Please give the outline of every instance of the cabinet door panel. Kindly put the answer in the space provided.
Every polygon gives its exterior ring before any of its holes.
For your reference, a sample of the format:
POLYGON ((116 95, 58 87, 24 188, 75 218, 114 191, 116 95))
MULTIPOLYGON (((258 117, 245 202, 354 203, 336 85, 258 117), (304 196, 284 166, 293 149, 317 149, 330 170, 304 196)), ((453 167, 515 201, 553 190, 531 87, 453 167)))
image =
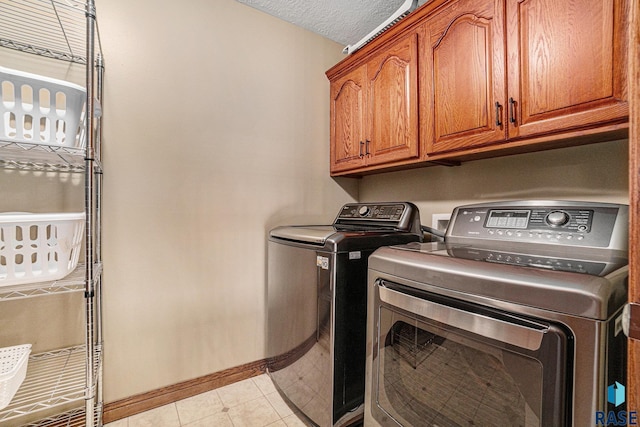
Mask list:
POLYGON ((376 164, 419 157, 418 127, 417 54, 417 34, 413 34, 396 43, 382 54, 375 57, 367 63, 369 88, 369 119, 368 123, 369 135, 369 141, 367 145, 367 152, 371 155, 368 159, 368 164, 376 164))
POLYGON ((331 83, 331 103, 330 107, 331 145, 330 153, 331 159, 331 172, 346 170, 365 165, 364 149, 365 135, 365 99, 366 67, 360 67, 338 80, 331 83))
POLYGON ((423 98, 431 109, 426 111, 432 115, 432 120, 425 120, 428 152, 433 153, 471 147, 504 140, 506 135, 503 123, 505 91, 504 66, 503 5, 502 1, 462 0, 452 4, 427 22, 428 32, 428 50, 425 54, 425 69, 423 98))
POLYGON ((509 137, 524 136, 611 121, 628 115, 626 96, 626 27, 624 14, 625 2, 614 0, 509 0, 508 7, 510 78, 509 96, 515 99, 515 122, 510 125, 509 137))

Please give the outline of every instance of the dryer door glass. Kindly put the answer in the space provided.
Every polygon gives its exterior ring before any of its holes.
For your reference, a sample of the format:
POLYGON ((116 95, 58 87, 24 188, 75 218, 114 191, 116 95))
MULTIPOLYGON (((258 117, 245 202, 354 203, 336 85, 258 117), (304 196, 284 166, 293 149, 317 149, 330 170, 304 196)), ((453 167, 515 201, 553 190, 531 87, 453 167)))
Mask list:
MULTIPOLYGON (((480 425, 536 427, 561 426, 566 424, 566 353, 565 349, 567 341, 563 331, 550 324, 539 349, 533 350, 521 348, 457 328, 382 303, 378 310, 379 323, 372 395, 379 420, 383 425, 466 426, 480 425)), ((471 313, 485 318, 487 314, 471 313)))

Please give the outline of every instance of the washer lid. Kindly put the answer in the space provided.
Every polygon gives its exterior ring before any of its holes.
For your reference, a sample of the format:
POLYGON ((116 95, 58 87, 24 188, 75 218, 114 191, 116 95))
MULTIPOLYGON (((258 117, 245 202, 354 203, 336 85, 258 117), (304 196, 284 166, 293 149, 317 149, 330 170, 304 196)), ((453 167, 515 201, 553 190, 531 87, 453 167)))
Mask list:
POLYGON ((328 225, 311 225, 309 226, 282 226, 271 230, 270 237, 291 241, 320 245, 324 245, 327 239, 336 232, 335 227, 328 225))

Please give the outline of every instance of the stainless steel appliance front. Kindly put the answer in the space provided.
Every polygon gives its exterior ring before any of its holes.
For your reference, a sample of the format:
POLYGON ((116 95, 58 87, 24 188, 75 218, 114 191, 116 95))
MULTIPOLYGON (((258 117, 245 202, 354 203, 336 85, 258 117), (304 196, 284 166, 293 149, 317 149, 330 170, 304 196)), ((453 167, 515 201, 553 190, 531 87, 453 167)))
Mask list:
MULTIPOLYGON (((621 332, 620 313, 626 298, 627 269, 624 258, 625 207, 589 205, 587 214, 570 202, 562 205, 554 203, 545 210, 543 204, 530 203, 465 207, 455 210, 446 236, 466 233, 471 237, 442 244, 410 244, 377 250, 369 260, 369 308, 365 426, 437 426, 500 425, 552 427, 596 425, 596 412, 608 410, 607 386, 625 380, 626 340, 621 332), (547 222, 549 215, 559 210, 571 213, 565 228, 547 222), (602 231, 602 224, 607 224, 609 232, 602 231), (518 237, 516 230, 527 230, 518 237), (598 260, 586 259, 589 253, 598 260), (594 239, 592 231, 602 237, 594 239)), ((562 219, 553 214, 551 220, 562 219)))
POLYGON ((332 226, 290 226, 278 227, 270 232, 268 243, 267 312, 267 340, 268 372, 280 393, 313 424, 321 426, 345 425, 362 417, 364 399, 365 373, 367 262, 369 255, 380 246, 419 241, 422 235, 417 208, 409 203, 376 203, 372 204, 348 204, 342 208, 332 226))

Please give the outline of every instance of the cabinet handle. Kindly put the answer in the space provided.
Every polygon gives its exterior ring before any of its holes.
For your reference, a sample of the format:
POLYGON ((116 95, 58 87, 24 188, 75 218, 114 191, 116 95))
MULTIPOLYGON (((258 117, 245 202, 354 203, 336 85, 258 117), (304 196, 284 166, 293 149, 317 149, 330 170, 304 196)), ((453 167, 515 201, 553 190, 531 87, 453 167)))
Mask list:
POLYGON ((370 153, 369 148, 370 144, 370 140, 367 139, 366 142, 365 149, 366 147, 365 151, 365 155, 369 155, 370 153))
POLYGON ((495 119, 496 117, 495 123, 497 127, 502 127, 502 123, 500 119, 501 115, 500 113, 501 111, 501 106, 499 102, 495 102, 495 115, 496 113, 495 119))
POLYGON ((359 157, 363 158, 362 157, 364 156, 363 151, 363 147, 365 143, 362 141, 360 141, 359 144, 359 157))
POLYGON ((509 98, 510 110, 510 121, 513 125, 514 124, 516 123, 515 112, 515 107, 516 101, 511 97, 509 98))

